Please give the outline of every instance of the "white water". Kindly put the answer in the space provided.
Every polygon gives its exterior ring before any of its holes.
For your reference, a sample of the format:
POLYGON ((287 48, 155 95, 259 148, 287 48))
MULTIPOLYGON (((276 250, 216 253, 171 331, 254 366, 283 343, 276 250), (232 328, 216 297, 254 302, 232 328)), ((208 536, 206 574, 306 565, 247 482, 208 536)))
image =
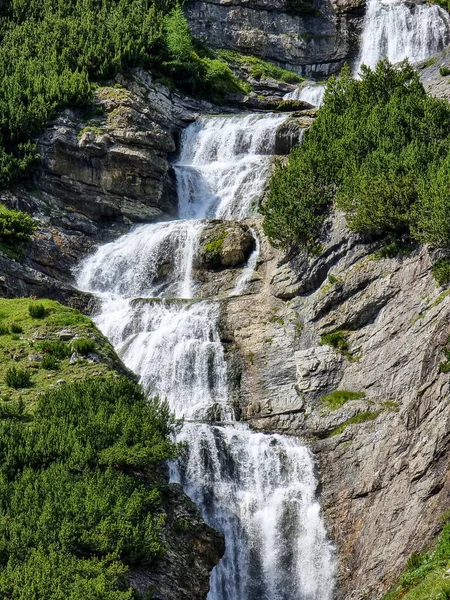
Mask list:
POLYGON ((228 219, 242 219, 249 215, 263 192, 271 162, 271 157, 274 153, 276 128, 287 116, 282 114, 272 115, 251 114, 246 116, 220 117, 202 117, 184 131, 182 135, 180 156, 175 166, 177 177, 180 212, 180 218, 197 219, 209 218, 228 219))
MULTIPOLYGON (((246 425, 236 422, 229 399, 226 361, 218 330, 218 304, 210 302, 165 300, 170 297, 187 298, 196 294, 192 271, 201 224, 197 219, 206 215, 242 218, 251 210, 252 199, 261 194, 269 167, 275 129, 283 116, 250 115, 243 117, 217 117, 200 120, 185 131, 177 172, 180 195, 180 213, 192 219, 138 227, 118 240, 102 247, 81 266, 78 275, 78 287, 97 293, 102 299, 102 310, 95 321, 113 343, 128 367, 141 375, 141 382, 150 393, 166 399, 177 416, 187 419, 179 439, 188 441, 189 449, 187 461, 172 466, 172 477, 183 484, 186 491, 198 505, 207 522, 225 533, 226 555, 213 572, 208 600, 329 600, 332 595, 334 568, 333 557, 315 497, 316 485, 310 452, 295 439, 252 432, 246 425), (158 295, 156 300, 135 299, 158 295)), ((259 242, 234 290, 241 294, 251 277, 258 258, 259 242)))
POLYGON ((300 100, 308 103, 315 107, 320 107, 322 104, 325 91, 325 85, 312 83, 297 88, 292 92, 286 93, 283 98, 285 100, 300 100))
POLYGON ((374 69, 380 59, 387 58, 394 64, 408 58, 410 62, 418 62, 438 54, 444 47, 450 43, 450 15, 437 5, 427 3, 409 6, 400 0, 369 0, 363 25, 360 52, 355 68, 356 74, 363 63, 374 69))
POLYGON ((230 295, 235 296, 242 295, 246 289, 252 277, 256 267, 258 258, 260 253, 260 243, 259 238, 257 234, 253 228, 249 228, 252 234, 255 241, 255 248, 248 260, 247 264, 242 273, 238 278, 236 282, 235 286, 230 295))

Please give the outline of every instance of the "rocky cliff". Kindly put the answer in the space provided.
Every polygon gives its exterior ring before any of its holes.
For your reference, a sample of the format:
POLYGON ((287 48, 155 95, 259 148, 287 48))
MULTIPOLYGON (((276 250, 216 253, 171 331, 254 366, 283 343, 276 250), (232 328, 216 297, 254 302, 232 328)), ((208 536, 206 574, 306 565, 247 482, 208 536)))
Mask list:
POLYGON ((11 208, 24 210, 36 217, 38 229, 22 264, 0 255, 0 295, 8 297, 32 295, 53 298, 79 305, 86 304, 73 287, 72 268, 99 242, 108 240, 129 229, 133 223, 166 219, 177 214, 177 202, 168 158, 176 149, 176 142, 179 132, 200 113, 218 111, 213 105, 181 96, 155 81, 149 72, 137 71, 125 79, 119 75, 110 87, 101 87, 96 91, 94 104, 87 109, 67 109, 50 124, 38 141, 40 160, 34 181, 0 193, 0 201, 11 208))
POLYGON ((287 0, 191 0, 185 4, 185 12, 194 35, 214 47, 229 49, 258 56, 305 76, 319 78, 338 72, 345 62, 352 59, 357 53, 359 35, 365 7, 365 0, 315 0, 310 7, 304 8, 301 3, 287 0))
POLYGON ((329 225, 328 239, 322 257, 313 259, 300 255, 287 257, 273 250, 263 238, 260 258, 247 295, 222 300, 222 334, 231 364, 239 371, 237 397, 243 415, 255 429, 296 435, 308 441, 316 458, 322 489, 321 502, 339 560, 338 599, 378 599, 403 568, 410 554, 423 548, 441 530, 441 514, 447 509, 450 489, 449 470, 450 414, 448 402, 449 377, 439 369, 450 332, 450 291, 437 287, 430 270, 431 258, 428 248, 418 248, 402 258, 385 258, 377 243, 364 240, 347 231, 343 217, 335 214, 329 225))

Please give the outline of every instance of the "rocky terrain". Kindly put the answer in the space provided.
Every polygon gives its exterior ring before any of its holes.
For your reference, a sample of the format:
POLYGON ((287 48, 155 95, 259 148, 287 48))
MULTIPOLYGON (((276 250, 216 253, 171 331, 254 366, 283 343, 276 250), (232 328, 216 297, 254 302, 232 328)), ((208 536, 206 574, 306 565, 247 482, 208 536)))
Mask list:
POLYGON ((448 477, 450 420, 448 400, 449 376, 438 369, 450 334, 449 290, 437 286, 431 274, 430 250, 419 247, 403 258, 384 258, 378 243, 363 241, 346 229, 344 219, 338 214, 331 221, 326 248, 321 258, 286 257, 273 250, 265 240, 248 295, 222 300, 222 335, 232 364, 240 369, 238 397, 243 415, 255 429, 297 435, 308 441, 317 461, 322 489, 321 502, 332 538, 336 545, 340 568, 337 598, 359 600, 380 597, 402 570, 411 552, 420 550, 441 530, 441 516, 448 507, 450 482, 448 477), (340 406, 330 408, 326 396, 335 391, 355 393, 340 406))
POLYGON ((185 4, 185 13, 195 36, 208 42, 212 47, 231 49, 261 57, 305 76, 319 78, 338 72, 344 63, 355 56, 358 48, 357 43, 365 8, 365 2, 360 0, 315 0, 309 9, 305 9, 300 2, 281 0, 270 2, 266 0, 191 0, 185 4))

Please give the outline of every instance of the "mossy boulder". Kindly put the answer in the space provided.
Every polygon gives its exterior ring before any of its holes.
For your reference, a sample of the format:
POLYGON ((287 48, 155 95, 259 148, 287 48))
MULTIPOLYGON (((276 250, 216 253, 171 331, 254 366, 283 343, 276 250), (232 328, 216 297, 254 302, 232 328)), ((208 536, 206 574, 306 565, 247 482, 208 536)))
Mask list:
POLYGON ((240 265, 246 261, 254 246, 254 240, 248 226, 235 222, 230 222, 224 223, 220 221, 212 221, 205 226, 200 239, 200 251, 197 260, 196 268, 213 269, 218 269, 240 265))

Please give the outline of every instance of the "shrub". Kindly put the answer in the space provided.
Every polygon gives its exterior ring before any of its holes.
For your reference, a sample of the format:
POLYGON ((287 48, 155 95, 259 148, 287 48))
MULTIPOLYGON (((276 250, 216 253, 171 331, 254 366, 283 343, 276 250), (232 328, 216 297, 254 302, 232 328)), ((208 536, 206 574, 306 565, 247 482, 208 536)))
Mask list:
POLYGON ((82 355, 86 355, 95 350, 96 345, 94 340, 90 338, 77 338, 72 341, 72 349, 76 352, 82 355))
POLYGON ((55 370, 59 367, 59 363, 58 359, 54 356, 50 354, 45 354, 40 364, 40 368, 47 370, 55 370))
POLYGON ((447 285, 450 281, 450 259, 444 258, 436 261, 432 266, 432 273, 434 278, 439 286, 447 285))
POLYGON ((10 332, 8 327, 0 324, 0 336, 6 335, 10 332))
POLYGON ((446 66, 441 66, 439 70, 440 71, 440 75, 444 77, 450 75, 450 68, 446 66))
POLYGON ((31 374, 27 371, 23 369, 13 366, 8 369, 6 373, 5 381, 7 386, 16 389, 27 388, 31 387, 32 383, 31 374))
POLYGON ((302 145, 292 150, 287 163, 279 163, 271 180, 267 200, 260 210, 265 216, 263 227, 273 245, 286 248, 299 246, 311 251, 318 251, 329 209, 334 205, 345 212, 348 225, 356 231, 406 240, 412 237, 418 241, 444 246, 450 243, 450 106, 446 101, 427 96, 417 74, 409 64, 403 64, 397 68, 385 61, 380 61, 375 70, 363 67, 360 80, 354 80, 348 67, 343 69, 339 78, 331 77, 325 90, 324 103, 311 127, 305 134, 302 145))
POLYGON ((71 350, 69 346, 65 343, 59 340, 48 340, 41 342, 36 347, 43 352, 52 356, 58 359, 63 359, 69 357, 71 354, 71 350))
POLYGON ((16 0, 9 2, 3 2, 0 45, 0 113, 2 117, 0 125, 0 187, 7 187, 17 179, 29 176, 37 160, 36 145, 30 140, 55 115, 56 111, 69 104, 86 108, 93 102, 93 82, 103 82, 118 73, 137 67, 151 68, 155 75, 188 92, 210 96, 222 92, 228 86, 237 86, 237 80, 226 65, 220 66, 194 43, 181 7, 173 0, 103 0, 72 0, 65 2, 58 0, 16 0))
POLYGON ((19 334, 23 333, 23 328, 17 323, 12 323, 10 327, 11 333, 15 334, 19 334))
POLYGON ((21 244, 28 240, 36 228, 33 219, 28 215, 20 211, 10 210, 0 203, 0 240, 8 244, 21 244))
POLYGON ((45 308, 43 304, 31 304, 29 307, 29 313, 32 318, 37 319, 42 319, 46 317, 48 313, 46 308, 45 308))
POLYGON ((327 405, 330 410, 335 410, 343 406, 347 401, 360 399, 365 398, 366 394, 363 392, 356 392, 345 390, 337 390, 327 395, 322 398, 323 403, 327 405))
POLYGON ((0 418, 3 410, 16 411, 18 418, 0 419, 0 502, 5 518, 0 531, 0 588, 5 597, 30 598, 104 598, 110 600, 131 600, 135 597, 126 580, 127 566, 153 563, 163 556, 166 549, 162 537, 165 520, 163 493, 167 485, 160 471, 164 461, 178 457, 179 449, 171 440, 176 424, 166 405, 146 397, 138 386, 127 379, 92 380, 64 386, 40 396, 33 420, 26 422, 18 410, 0 405, 0 418))
POLYGON ((342 331, 335 331, 321 336, 320 345, 328 345, 342 352, 347 352, 349 347, 347 340, 347 334, 342 331))

